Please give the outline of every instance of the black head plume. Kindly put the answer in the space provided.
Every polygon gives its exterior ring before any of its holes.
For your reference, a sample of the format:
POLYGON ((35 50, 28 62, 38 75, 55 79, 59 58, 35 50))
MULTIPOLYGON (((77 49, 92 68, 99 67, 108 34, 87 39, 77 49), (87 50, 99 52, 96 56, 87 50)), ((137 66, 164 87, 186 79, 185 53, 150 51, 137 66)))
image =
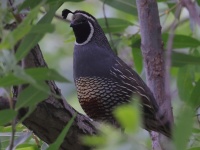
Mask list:
POLYGON ((65 9, 62 11, 62 15, 63 19, 66 19, 69 13, 75 14, 73 12, 67 9, 65 9))

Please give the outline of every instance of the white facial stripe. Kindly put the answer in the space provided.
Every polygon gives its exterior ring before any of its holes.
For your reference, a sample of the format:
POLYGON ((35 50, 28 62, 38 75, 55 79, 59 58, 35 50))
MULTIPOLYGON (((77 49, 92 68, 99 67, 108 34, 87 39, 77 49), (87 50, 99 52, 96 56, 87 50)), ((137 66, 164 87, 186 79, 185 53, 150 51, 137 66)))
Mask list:
POLYGON ((96 21, 91 17, 85 14, 81 13, 77 13, 75 14, 79 14, 93 21, 94 22, 96 21))
POLYGON ((90 26, 90 30, 91 28, 90 33, 86 41, 82 43, 79 43, 75 42, 75 45, 84 45, 88 43, 91 39, 93 35, 94 31, 94 28, 90 22, 88 20, 88 22, 90 26))

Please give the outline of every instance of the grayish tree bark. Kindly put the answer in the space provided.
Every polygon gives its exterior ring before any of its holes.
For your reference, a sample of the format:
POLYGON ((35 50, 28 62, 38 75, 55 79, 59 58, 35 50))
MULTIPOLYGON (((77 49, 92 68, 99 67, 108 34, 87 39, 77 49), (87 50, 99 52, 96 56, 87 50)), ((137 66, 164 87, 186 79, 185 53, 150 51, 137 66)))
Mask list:
POLYGON ((199 8, 199 6, 198 6, 196 1, 190 0, 182 0, 181 3, 184 7, 186 7, 189 13, 190 17, 192 20, 194 22, 200 26, 200 11, 198 10, 199 8))
MULTIPOLYGON (((144 67, 145 65, 147 83, 154 95, 159 105, 159 106, 165 115, 167 120, 170 120, 172 124, 173 122, 173 115, 171 107, 171 100, 166 98, 165 87, 165 66, 163 52, 163 46, 161 36, 161 27, 159 17, 158 9, 156 0, 136 0, 137 7, 138 11, 138 15, 140 23, 141 39, 141 48, 144 60, 144 67)), ((151 134, 153 142, 152 146, 154 150, 162 150, 166 149, 162 146, 162 144, 160 140, 159 134, 155 132, 151 134)))

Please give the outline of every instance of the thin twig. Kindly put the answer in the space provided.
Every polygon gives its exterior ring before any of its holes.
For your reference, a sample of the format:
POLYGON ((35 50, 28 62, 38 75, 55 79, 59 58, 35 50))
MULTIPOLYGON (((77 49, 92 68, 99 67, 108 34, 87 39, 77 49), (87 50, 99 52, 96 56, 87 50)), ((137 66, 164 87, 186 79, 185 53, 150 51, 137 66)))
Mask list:
MULTIPOLYGON (((177 26, 181 25, 186 22, 187 22, 189 18, 188 17, 184 17, 186 18, 182 18, 179 22, 176 22, 175 27, 176 29, 177 27, 177 26)), ((165 27, 163 27, 162 32, 166 32, 169 31, 172 26, 173 22, 171 24, 165 27)))
MULTIPOLYGON (((15 138, 14 140, 15 136, 16 124, 16 118, 17 117, 13 118, 12 123, 12 134, 9 146, 9 150, 13 150, 14 142, 15 138)), ((21 14, 15 14, 16 9, 13 5, 13 0, 9 0, 9 4, 12 9, 12 13, 15 18, 17 22, 21 22, 23 20, 20 15, 21 14)), ((14 100, 10 97, 9 96, 10 108, 11 109, 15 110, 14 109, 14 100)))
POLYGON ((9 150, 13 150, 14 142, 15 133, 16 129, 16 119, 15 117, 12 121, 12 134, 10 143, 9 148, 9 150))
POLYGON ((117 54, 117 50, 114 44, 110 30, 108 21, 106 16, 105 5, 106 0, 104 0, 103 5, 103 13, 105 21, 105 24, 108 31, 109 39, 110 37, 110 42, 115 53, 117 54))
POLYGON ((161 17, 164 15, 169 14, 169 12, 175 9, 176 7, 177 9, 177 6, 181 3, 179 2, 177 3, 173 6, 170 8, 166 10, 161 14, 158 16, 161 17))
MULTIPOLYGON (((179 5, 178 6, 175 13, 175 18, 172 24, 170 31, 169 38, 168 36, 167 48, 165 62, 165 67, 166 71, 165 78, 165 90, 166 96, 169 102, 170 100, 171 102, 171 97, 170 82, 170 73, 171 63, 171 59, 173 44, 174 37, 174 33, 176 29, 178 20, 176 19, 180 17, 181 9, 182 11, 182 7, 183 6, 179 5)), ((169 118, 174 118, 172 117, 171 117, 169 118)), ((172 122, 174 121, 172 120, 171 120, 172 122)))

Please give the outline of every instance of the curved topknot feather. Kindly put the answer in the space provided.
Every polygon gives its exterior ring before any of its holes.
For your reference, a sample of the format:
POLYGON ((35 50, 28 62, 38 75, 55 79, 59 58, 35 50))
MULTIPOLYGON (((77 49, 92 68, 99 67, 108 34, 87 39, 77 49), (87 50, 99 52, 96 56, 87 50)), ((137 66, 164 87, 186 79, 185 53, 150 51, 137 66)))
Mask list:
POLYGON ((75 14, 73 12, 67 9, 65 9, 62 11, 62 15, 63 19, 66 19, 69 13, 75 14))

